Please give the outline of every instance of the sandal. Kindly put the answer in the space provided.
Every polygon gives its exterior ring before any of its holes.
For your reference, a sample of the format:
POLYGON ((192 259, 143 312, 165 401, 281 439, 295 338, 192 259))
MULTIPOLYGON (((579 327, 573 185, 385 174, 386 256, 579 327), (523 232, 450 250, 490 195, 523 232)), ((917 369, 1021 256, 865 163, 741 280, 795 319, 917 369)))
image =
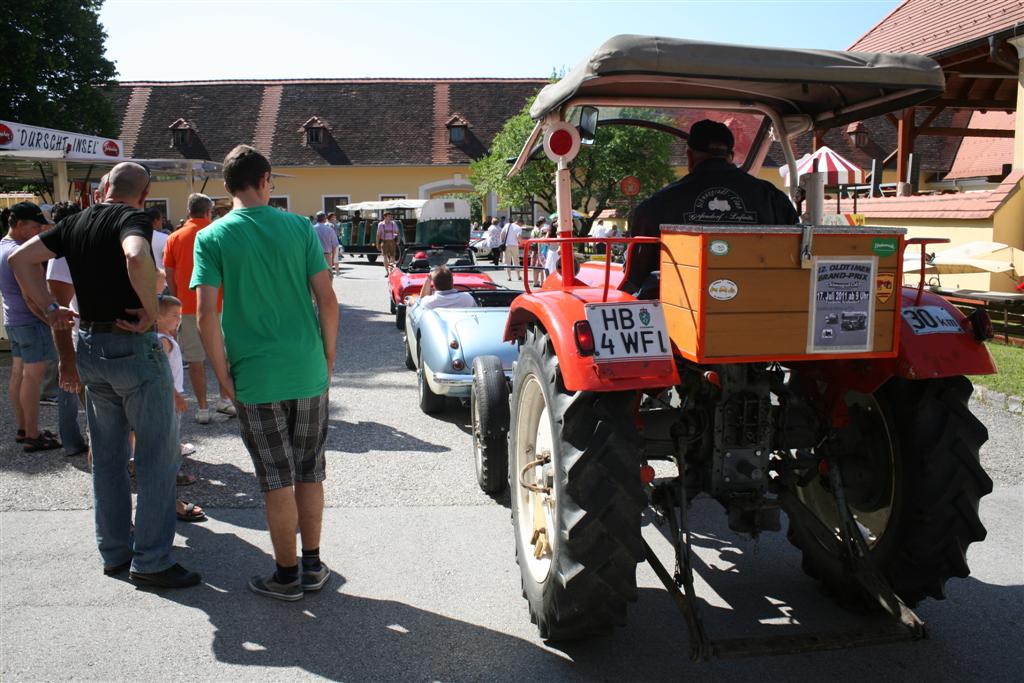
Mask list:
POLYGON ((185 522, 194 522, 205 521, 207 518, 205 514, 201 509, 197 510, 198 505, 178 499, 177 503, 184 505, 184 512, 178 512, 176 507, 176 515, 178 520, 185 522))
MULTIPOLYGON (((15 441, 17 443, 25 443, 26 439, 25 429, 17 429, 15 441)), ((48 436, 55 439, 57 435, 56 435, 48 430, 42 430, 40 433, 41 437, 43 435, 48 436)))
POLYGON ((23 452, 30 453, 47 451, 62 448, 62 443, 51 434, 43 430, 37 438, 30 438, 26 437, 24 440, 23 452))
POLYGON ((176 486, 186 486, 191 485, 197 482, 197 477, 191 474, 180 472, 176 475, 176 486))

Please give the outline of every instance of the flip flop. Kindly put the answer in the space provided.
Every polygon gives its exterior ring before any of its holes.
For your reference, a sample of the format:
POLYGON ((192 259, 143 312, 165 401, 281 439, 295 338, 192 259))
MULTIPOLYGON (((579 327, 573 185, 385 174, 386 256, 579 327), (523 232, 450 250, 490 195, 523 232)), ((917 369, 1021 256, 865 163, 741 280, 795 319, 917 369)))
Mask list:
POLYGON ((182 501, 185 506, 185 513, 180 513, 176 512, 177 519, 184 522, 194 522, 205 521, 207 518, 204 512, 196 512, 195 508, 198 507, 193 503, 182 501))
POLYGON ((26 438, 24 429, 17 429, 15 441, 17 443, 24 443, 26 438))

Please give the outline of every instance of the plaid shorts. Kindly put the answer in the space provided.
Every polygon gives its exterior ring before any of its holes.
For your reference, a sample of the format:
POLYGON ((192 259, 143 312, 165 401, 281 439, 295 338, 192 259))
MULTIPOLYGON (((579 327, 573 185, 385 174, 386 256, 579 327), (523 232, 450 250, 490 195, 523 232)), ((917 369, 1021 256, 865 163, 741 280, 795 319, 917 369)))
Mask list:
POLYGON ((327 391, 320 395, 309 398, 257 404, 235 402, 242 438, 253 462, 261 491, 265 492, 291 486, 296 482, 309 483, 321 482, 326 478, 325 449, 329 400, 327 391))

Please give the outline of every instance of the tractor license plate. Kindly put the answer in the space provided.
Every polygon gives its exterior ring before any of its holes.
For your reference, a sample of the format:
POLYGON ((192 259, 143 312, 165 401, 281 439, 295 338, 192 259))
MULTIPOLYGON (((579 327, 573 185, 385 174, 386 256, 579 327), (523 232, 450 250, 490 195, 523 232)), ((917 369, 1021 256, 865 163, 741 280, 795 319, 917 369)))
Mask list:
POLYGON ((964 331, 959 322, 947 309, 937 306, 923 306, 919 307, 905 307, 902 311, 903 318, 915 335, 920 335, 940 333, 959 333, 964 331))
POLYGON ((635 360, 669 359, 672 353, 663 313, 660 302, 639 301, 624 303, 590 303, 585 306, 587 319, 593 333, 595 349, 594 357, 596 362, 630 361, 635 360))

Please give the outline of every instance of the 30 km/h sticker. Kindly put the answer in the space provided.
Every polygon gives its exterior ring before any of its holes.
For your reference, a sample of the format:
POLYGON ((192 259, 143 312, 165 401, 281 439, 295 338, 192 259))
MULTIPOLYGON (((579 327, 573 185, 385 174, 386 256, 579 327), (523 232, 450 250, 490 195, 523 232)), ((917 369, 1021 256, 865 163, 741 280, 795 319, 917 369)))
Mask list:
POLYGON ((941 333, 960 333, 964 331, 959 322, 948 310, 939 306, 925 306, 921 307, 904 307, 902 313, 904 320, 911 328, 912 332, 916 335, 921 335, 941 333))
POLYGON ((586 315, 594 336, 596 362, 669 359, 672 354, 662 309, 659 302, 644 301, 623 303, 590 303, 585 306, 586 315))

